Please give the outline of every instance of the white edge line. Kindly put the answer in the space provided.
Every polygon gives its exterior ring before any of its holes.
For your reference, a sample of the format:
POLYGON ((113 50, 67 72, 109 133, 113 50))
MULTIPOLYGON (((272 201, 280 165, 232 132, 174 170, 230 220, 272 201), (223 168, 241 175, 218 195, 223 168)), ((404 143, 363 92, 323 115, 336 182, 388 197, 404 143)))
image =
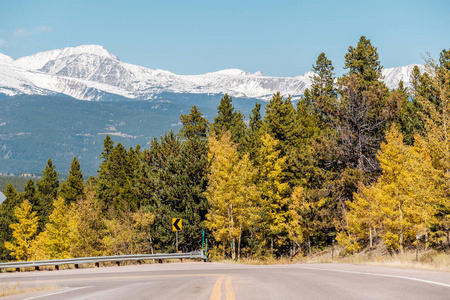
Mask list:
POLYGON ((444 283, 427 280, 410 277, 384 274, 376 273, 359 272, 355 271, 339 270, 331 269, 319 268, 307 267, 303 267, 301 268, 313 270, 330 271, 335 272, 348 273, 366 275, 372 276, 387 277, 394 278, 403 279, 421 282, 431 284, 447 287, 450 287, 450 284, 446 284, 444 283))
POLYGON ((39 298, 46 297, 63 293, 70 292, 76 290, 87 288, 93 287, 91 286, 86 286, 84 287, 72 288, 65 290, 48 294, 40 295, 23 299, 21 300, 28 300, 35 299, 39 298))

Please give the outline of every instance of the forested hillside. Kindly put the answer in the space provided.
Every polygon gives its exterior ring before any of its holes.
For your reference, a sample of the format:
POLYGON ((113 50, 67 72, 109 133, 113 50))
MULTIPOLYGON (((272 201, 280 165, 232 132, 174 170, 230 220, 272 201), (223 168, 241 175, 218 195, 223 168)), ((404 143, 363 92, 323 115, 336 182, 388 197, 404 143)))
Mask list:
POLYGON ((137 145, 128 149, 108 136, 104 141, 97 177, 84 178, 77 158, 73 159, 67 181, 60 185, 53 161, 49 159, 41 180, 27 182, 22 193, 18 193, 11 184, 3 191, 7 198, 0 206, 0 260, 31 260, 84 256, 175 251, 175 236, 171 227, 171 218, 183 218, 183 229, 179 238, 180 250, 189 251, 201 248, 202 228, 206 231, 216 255, 233 258, 250 257, 265 258, 306 254, 322 249, 336 241, 349 253, 381 245, 390 252, 401 252, 414 245, 417 236, 430 247, 445 249, 449 247, 450 205, 450 50, 442 50, 438 61, 428 58, 424 74, 416 67, 411 78, 412 88, 407 90, 402 84, 390 91, 383 82, 377 50, 368 39, 362 36, 356 46, 350 46, 344 59, 346 72, 341 78, 335 78, 332 62, 322 52, 313 67, 312 86, 295 106, 279 93, 274 94, 262 113, 259 102, 247 118, 233 106, 233 99, 226 94, 222 97, 214 122, 209 122, 195 105, 188 114, 180 115, 182 127, 178 134, 168 130, 162 137, 153 139, 148 148, 137 145))

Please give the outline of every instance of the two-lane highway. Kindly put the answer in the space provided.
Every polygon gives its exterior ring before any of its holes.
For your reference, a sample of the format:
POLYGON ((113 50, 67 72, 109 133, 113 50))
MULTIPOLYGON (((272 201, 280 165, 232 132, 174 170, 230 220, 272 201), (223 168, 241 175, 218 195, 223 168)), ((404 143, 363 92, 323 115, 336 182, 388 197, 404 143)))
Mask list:
POLYGON ((1 298, 5 300, 20 299, 40 299, 45 300, 68 299, 80 300, 89 299, 179 299, 183 300, 198 299, 228 300, 239 299, 394 299, 428 299, 450 299, 450 273, 357 265, 339 264, 306 264, 255 266, 232 264, 206 263, 168 263, 159 264, 52 271, 39 271, 23 273, 0 273, 0 282, 12 284, 18 282, 24 285, 53 285, 58 289, 1 298))

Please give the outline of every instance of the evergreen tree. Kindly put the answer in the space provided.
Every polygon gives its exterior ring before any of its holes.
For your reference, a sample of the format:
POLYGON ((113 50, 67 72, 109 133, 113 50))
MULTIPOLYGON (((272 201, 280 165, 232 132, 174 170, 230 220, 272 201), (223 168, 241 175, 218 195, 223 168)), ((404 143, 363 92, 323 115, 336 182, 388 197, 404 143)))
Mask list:
POLYGON ((39 210, 37 211, 37 215, 39 219, 39 232, 43 229, 48 220, 48 218, 52 212, 53 208, 53 201, 57 198, 59 186, 59 182, 58 177, 59 175, 54 166, 51 160, 52 159, 48 159, 47 165, 43 171, 42 170, 43 177, 36 183, 37 187, 39 202, 39 210))
POLYGON ((137 175, 139 160, 138 155, 132 148, 128 152, 120 142, 109 153, 106 160, 101 164, 96 188, 97 192, 97 197, 104 205, 104 210, 111 209, 117 212, 123 209, 129 209, 133 211, 138 208, 139 202, 137 195, 137 191, 134 187, 137 179, 137 175))
POLYGON ((103 150, 100 156, 103 160, 104 163, 108 158, 109 155, 113 149, 114 145, 114 143, 109 135, 106 135, 103 145, 104 145, 103 150))
POLYGON ((67 204, 73 203, 80 198, 84 196, 84 186, 83 175, 80 166, 80 164, 75 156, 72 161, 68 176, 67 181, 61 184, 60 196, 65 199, 67 204))
POLYGON ((14 213, 15 209, 20 203, 20 198, 17 192, 12 184, 8 183, 4 192, 6 198, 0 205, 0 260, 8 260, 12 258, 9 256, 9 252, 5 247, 5 242, 12 242, 12 228, 9 226, 17 221, 14 213))
POLYGON ((244 142, 246 127, 244 121, 244 117, 240 111, 236 111, 232 104, 232 98, 226 93, 221 99, 218 108, 218 115, 214 118, 214 122, 212 125, 212 129, 215 131, 216 135, 219 135, 226 131, 230 131, 232 135, 233 142, 240 144, 244 142))
POLYGON ((359 41, 356 47, 350 46, 346 55, 345 56, 345 64, 344 68, 349 70, 349 75, 358 75, 358 77, 363 83, 368 83, 372 82, 377 81, 381 78, 381 71, 382 67, 379 60, 379 56, 377 50, 365 36, 361 36, 359 41))
POLYGON ((316 115, 318 115, 322 124, 330 126, 336 117, 337 101, 337 91, 334 85, 335 78, 334 75, 334 68, 331 61, 326 57, 325 53, 322 52, 317 59, 315 66, 314 64, 312 70, 314 74, 311 78, 312 81, 311 88, 305 90, 304 98, 307 104, 312 106, 316 115))
POLYGON ((183 123, 183 127, 180 131, 180 135, 181 134, 183 138, 187 139, 195 137, 202 139, 206 139, 207 135, 208 122, 203 116, 196 106, 193 106, 190 111, 190 115, 181 115, 180 118, 182 125, 183 123))
POLYGON ((185 140, 182 142, 171 132, 162 137, 160 142, 155 139, 152 143, 150 150, 145 152, 144 164, 152 192, 149 191, 149 202, 151 210, 155 217, 155 221, 152 226, 153 240, 158 250, 173 251, 175 247, 175 239, 170 226, 172 218, 183 218, 183 231, 179 237, 179 245, 185 249, 194 250, 198 246, 207 210, 206 198, 202 193, 206 190, 208 165, 207 155, 206 126, 197 127, 194 134, 189 134, 192 130, 192 123, 206 124, 206 120, 194 108, 189 115, 182 115, 181 119, 184 125, 179 134, 184 136, 185 140), (196 122, 186 121, 194 119, 198 118, 196 122))
POLYGON ((255 106, 252 111, 252 114, 249 115, 249 125, 245 139, 244 148, 246 148, 244 152, 249 154, 250 159, 257 165, 259 164, 258 150, 261 145, 261 136, 263 133, 262 127, 263 123, 260 111, 261 107, 261 103, 255 102, 255 106))

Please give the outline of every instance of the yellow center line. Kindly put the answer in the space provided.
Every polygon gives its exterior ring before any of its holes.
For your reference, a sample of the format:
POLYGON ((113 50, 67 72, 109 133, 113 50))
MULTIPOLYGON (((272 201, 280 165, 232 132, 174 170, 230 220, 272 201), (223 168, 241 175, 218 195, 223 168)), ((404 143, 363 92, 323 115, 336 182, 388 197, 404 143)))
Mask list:
POLYGON ((221 287, 223 279, 224 276, 220 276, 217 280, 214 286, 213 291, 211 295, 210 300, 220 300, 221 298, 221 287))
POLYGON ((231 281, 231 276, 225 275, 220 275, 215 283, 212 294, 211 295, 210 300, 221 300, 221 291, 223 279, 226 278, 225 283, 226 296, 226 300, 235 300, 235 297, 231 281))
POLYGON ((232 286, 231 281, 231 277, 229 276, 227 276, 226 281, 226 291, 227 293, 226 300, 235 300, 234 292, 232 286))

